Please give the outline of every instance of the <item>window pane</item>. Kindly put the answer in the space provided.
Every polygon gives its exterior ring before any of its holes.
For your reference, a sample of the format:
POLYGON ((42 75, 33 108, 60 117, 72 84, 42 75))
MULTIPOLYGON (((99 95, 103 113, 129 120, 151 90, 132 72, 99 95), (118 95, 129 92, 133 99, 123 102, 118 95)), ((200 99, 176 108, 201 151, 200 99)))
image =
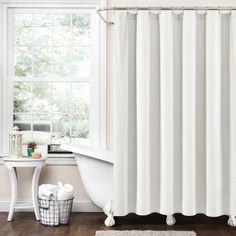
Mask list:
POLYGON ((20 45, 32 45, 33 32, 32 29, 32 20, 33 18, 31 14, 16 14, 15 17, 15 44, 20 45))
POLYGON ((90 87, 89 83, 79 82, 74 82, 76 83, 72 83, 72 91, 71 95, 72 97, 71 112, 74 113, 89 113, 89 109, 90 91, 90 87))
POLYGON ((51 14, 34 14, 34 26, 47 26, 51 25, 51 14))
POLYGON ((85 47, 73 47, 72 50, 72 72, 74 76, 83 77, 89 77, 90 73, 90 64, 89 49, 91 48, 85 47))
POLYGON ((33 139, 36 143, 40 145, 47 144, 48 141, 50 136, 50 117, 47 115, 34 115, 33 118, 33 139))
POLYGON ((22 122, 26 121, 30 121, 31 119, 31 115, 26 115, 18 114, 14 114, 13 117, 13 121, 15 122, 19 122, 24 121, 22 122))
POLYGON ((82 46, 86 46, 90 45, 90 16, 88 15, 84 15, 72 14, 72 33, 73 45, 82 46))
POLYGON ((69 135, 70 123, 69 115, 53 115, 52 118, 52 133, 55 134, 59 134, 64 136, 65 135, 69 135))
POLYGON ((70 55, 70 48, 68 47, 54 47, 53 50, 53 73, 58 76, 61 77, 67 76, 69 75, 71 70, 70 55))
POLYGON ((34 45, 36 46, 47 45, 51 45, 51 39, 52 35, 51 31, 51 27, 34 27, 34 45))
POLYGON ((54 45, 59 46, 66 45, 70 45, 71 43, 71 14, 54 14, 53 17, 53 41, 54 45))
POLYGON ((32 26, 33 18, 32 14, 15 14, 15 26, 18 27, 27 27, 32 26))
POLYGON ((22 131, 31 131, 31 115, 15 115, 13 116, 14 126, 18 126, 19 130, 22 131))
POLYGON ((52 84, 52 104, 53 102, 52 108, 52 112, 69 113, 70 109, 70 100, 71 94, 70 87, 70 83, 56 82, 52 84))
POLYGON ((71 130, 71 134, 74 139, 88 139, 89 137, 89 115, 73 115, 71 119, 71 126, 72 124, 71 130))
POLYGON ((20 77, 26 77, 32 74, 32 55, 31 57, 32 52, 32 48, 30 47, 16 47, 15 50, 15 76, 20 77))
POLYGON ((18 45, 32 45, 32 41, 33 35, 32 27, 16 27, 15 30, 15 44, 18 45))
POLYGON ((18 126, 18 128, 22 131, 30 131, 31 129, 31 122, 29 121, 15 121, 14 124, 14 126, 18 126))
POLYGON ((37 76, 47 76, 50 71, 51 65, 51 49, 49 48, 39 47, 35 47, 34 52, 34 75, 37 76))
POLYGON ((33 82, 33 112, 38 113, 45 113, 50 112, 50 96, 51 92, 50 83, 48 82, 33 82))
POLYGON ((14 86, 13 93, 13 98, 14 106, 13 111, 17 113, 24 112, 30 112, 31 110, 31 83, 29 82, 14 82, 13 85, 14 86))
POLYGON ((31 115, 14 115, 13 118, 14 124, 13 122, 14 127, 15 125, 18 126, 21 131, 23 131, 23 136, 22 138, 23 144, 26 144, 32 141, 31 123, 31 115))

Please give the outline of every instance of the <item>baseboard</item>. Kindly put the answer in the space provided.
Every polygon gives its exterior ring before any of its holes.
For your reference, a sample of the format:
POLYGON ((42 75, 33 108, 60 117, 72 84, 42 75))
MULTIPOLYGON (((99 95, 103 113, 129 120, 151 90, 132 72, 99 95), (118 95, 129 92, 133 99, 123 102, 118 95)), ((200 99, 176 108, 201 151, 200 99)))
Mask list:
POLYGON ((72 211, 75 212, 102 212, 102 210, 94 205, 91 201, 74 201, 73 203, 73 207, 72 211))
MULTIPOLYGON (((91 201, 80 201, 76 200, 73 202, 73 206, 72 211, 75 212, 102 212, 100 208, 96 207, 91 201)), ((8 201, 0 201, 0 212, 8 212, 9 210, 10 202, 8 201)), ((31 212, 34 210, 32 209, 17 209, 14 211, 26 212, 31 212)), ((29 201, 18 201, 18 203, 24 204, 28 204, 31 202, 29 201)))

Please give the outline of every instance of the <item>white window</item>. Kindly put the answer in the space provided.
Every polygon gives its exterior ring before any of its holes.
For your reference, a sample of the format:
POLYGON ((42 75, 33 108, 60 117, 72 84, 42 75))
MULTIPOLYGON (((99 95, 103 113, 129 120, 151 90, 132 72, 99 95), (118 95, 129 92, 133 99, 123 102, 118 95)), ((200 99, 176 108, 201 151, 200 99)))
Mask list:
POLYGON ((99 90, 100 86, 99 55, 100 38, 99 33, 99 21, 94 8, 84 8, 80 9, 76 8, 29 8, 13 8, 8 10, 7 64, 6 82, 4 87, 9 90, 4 92, 9 98, 5 100, 7 104, 11 106, 4 110, 9 114, 2 120, 8 120, 10 131, 15 124, 23 131, 23 143, 26 145, 29 141, 34 141, 46 149, 46 146, 51 136, 62 136, 66 139, 72 142, 85 144, 98 145, 100 141, 100 126, 101 122, 100 107, 101 104, 99 90))

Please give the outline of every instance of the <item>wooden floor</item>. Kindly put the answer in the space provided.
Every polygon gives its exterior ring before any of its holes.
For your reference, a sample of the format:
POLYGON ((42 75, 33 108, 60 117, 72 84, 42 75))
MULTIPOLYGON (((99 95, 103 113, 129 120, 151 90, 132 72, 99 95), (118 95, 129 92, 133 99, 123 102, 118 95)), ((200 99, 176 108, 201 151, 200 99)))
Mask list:
MULTIPOLYGON (((0 213, 0 236, 72 236, 94 236, 96 231, 101 230, 108 230, 103 223, 105 216, 101 213, 72 213, 70 225, 56 227, 44 226, 39 222, 35 221, 33 213, 15 213, 13 222, 7 223, 7 213, 0 213)), ((203 215, 199 215, 192 217, 187 217, 177 214, 176 216, 177 222, 175 226, 169 227, 165 225, 165 217, 158 214, 153 214, 143 217, 130 214, 129 216, 116 218, 116 226, 109 229, 116 230, 193 230, 200 236, 236 236, 236 228, 227 227, 227 217, 225 216, 214 218, 210 218, 203 215)))

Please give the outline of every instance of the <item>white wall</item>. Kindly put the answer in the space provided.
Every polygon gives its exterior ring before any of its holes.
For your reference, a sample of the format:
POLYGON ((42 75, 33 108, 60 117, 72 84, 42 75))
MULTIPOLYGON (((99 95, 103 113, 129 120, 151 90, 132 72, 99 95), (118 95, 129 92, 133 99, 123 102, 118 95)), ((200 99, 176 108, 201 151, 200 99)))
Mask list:
MULTIPOLYGON (((78 170, 76 166, 47 166, 43 171, 40 179, 40 183, 56 183, 59 179, 63 182, 69 182, 75 186, 75 194, 76 200, 84 200, 88 199, 85 193, 79 174, 78 170)), ((109 6, 152 6, 216 6, 236 6, 236 0, 108 0, 109 6)), ((107 143, 108 149, 112 149, 112 106, 111 107, 112 101, 112 92, 111 88, 112 82, 112 39, 111 26, 109 26, 108 33, 108 69, 107 92, 107 143)), ((32 171, 30 170, 24 169, 20 171, 19 176, 21 180, 19 186, 19 200, 30 200, 30 182, 32 171)), ((9 201, 10 197, 10 188, 9 179, 7 171, 4 166, 0 166, 0 201, 9 201)))
MULTIPOLYGON (((64 182, 71 183, 75 188, 75 194, 76 192, 75 198, 81 200, 87 200, 87 197, 82 185, 77 166, 46 166, 42 171, 40 179, 40 183, 48 183, 57 184, 57 181, 60 180, 64 182)), ((32 169, 26 168, 22 168, 18 173, 19 182, 18 189, 18 198, 20 201, 27 200, 31 200, 30 190, 31 184, 32 169)), ((10 184, 7 170, 4 166, 0 166, 0 201, 9 201, 10 197, 10 184)))

